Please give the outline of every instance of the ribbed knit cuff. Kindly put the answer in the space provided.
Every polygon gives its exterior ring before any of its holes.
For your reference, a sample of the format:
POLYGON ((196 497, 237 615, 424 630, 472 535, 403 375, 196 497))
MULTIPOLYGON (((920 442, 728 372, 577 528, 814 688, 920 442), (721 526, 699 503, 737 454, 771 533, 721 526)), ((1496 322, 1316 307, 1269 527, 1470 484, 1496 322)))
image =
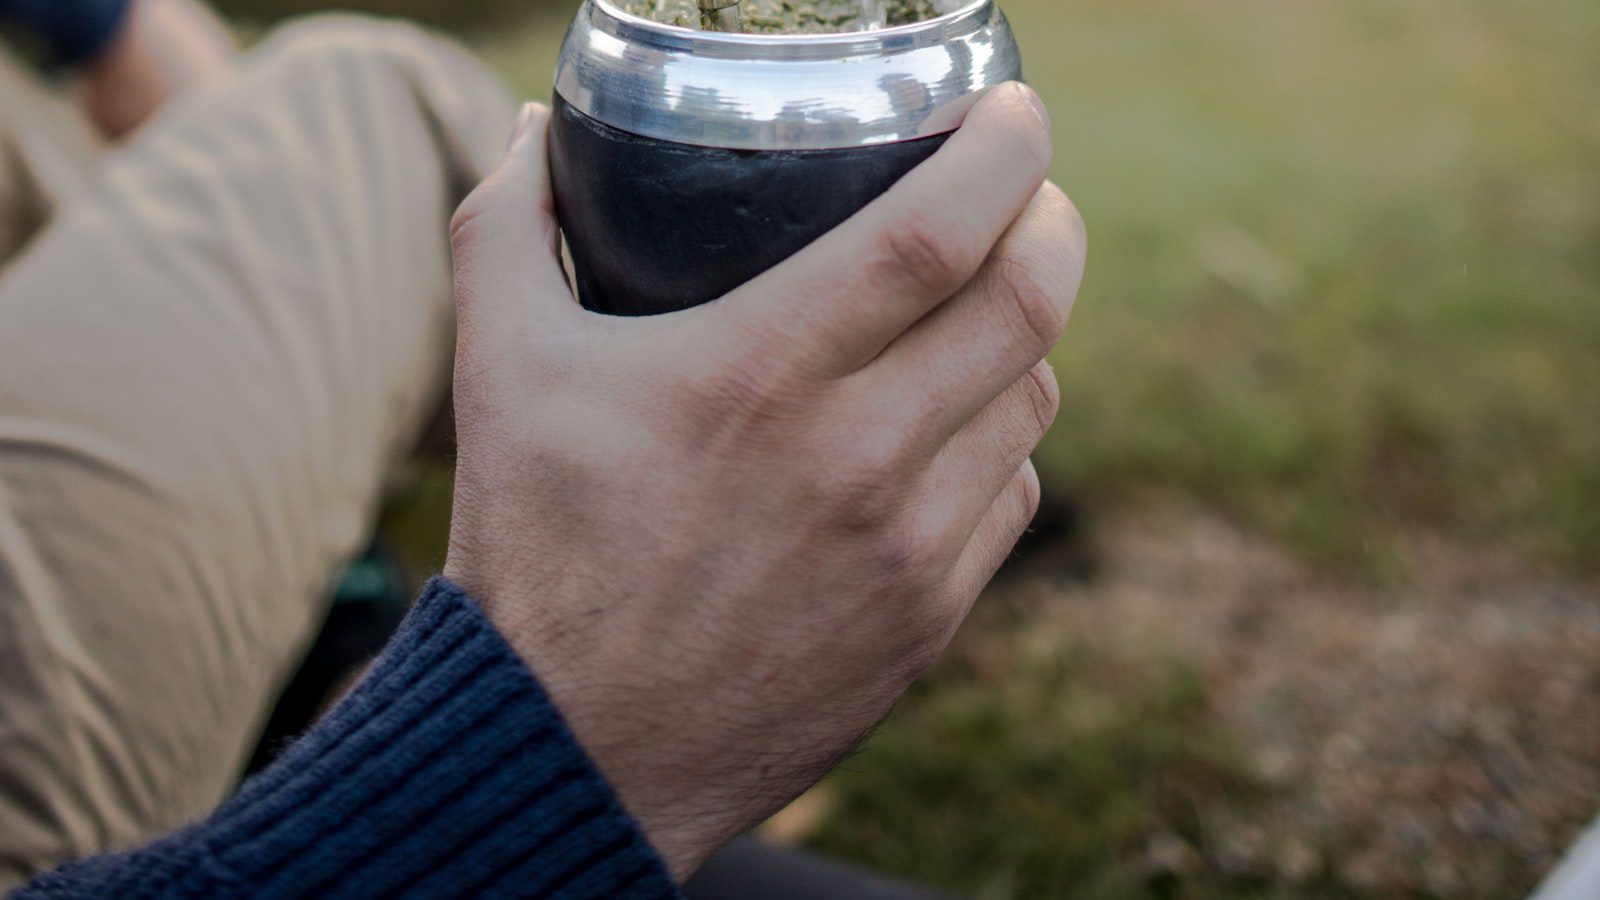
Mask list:
POLYGON ((574 738, 525 665, 461 589, 435 578, 388 649, 359 687, 274 766, 249 783, 212 818, 208 843, 221 866, 254 896, 443 897, 678 897, 678 891, 659 858, 574 738))

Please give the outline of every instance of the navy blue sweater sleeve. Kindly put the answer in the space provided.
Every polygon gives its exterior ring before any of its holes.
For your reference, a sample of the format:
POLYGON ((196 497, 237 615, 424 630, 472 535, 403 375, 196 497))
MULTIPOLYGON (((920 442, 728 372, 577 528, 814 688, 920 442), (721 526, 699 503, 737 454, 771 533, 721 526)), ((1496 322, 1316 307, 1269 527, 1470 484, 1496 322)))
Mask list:
POLYGON ((103 50, 124 20, 132 0, 0 0, 0 15, 31 31, 41 39, 59 63, 72 64, 85 61, 103 50))
POLYGON ((472 601, 449 582, 436 578, 367 677, 312 730, 205 821, 139 850, 76 862, 37 877, 13 898, 416 897, 679 898, 663 863, 574 738, 532 675, 472 601))

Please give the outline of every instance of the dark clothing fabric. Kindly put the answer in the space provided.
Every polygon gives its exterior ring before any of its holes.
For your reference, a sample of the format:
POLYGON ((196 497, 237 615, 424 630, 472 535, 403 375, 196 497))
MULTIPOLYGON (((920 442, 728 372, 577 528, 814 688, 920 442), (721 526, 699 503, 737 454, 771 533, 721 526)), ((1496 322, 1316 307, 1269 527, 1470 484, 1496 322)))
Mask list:
POLYGON ((132 0, 0 0, 0 16, 33 33, 44 45, 55 63, 72 64, 88 60, 104 49, 124 19, 132 0))
POLYGON ((577 742, 529 670, 467 595, 448 582, 435 578, 370 674, 304 737, 205 821, 136 851, 81 860, 40 876, 13 894, 14 900, 102 897, 136 898, 447 897, 675 898, 681 896, 665 866, 577 742))

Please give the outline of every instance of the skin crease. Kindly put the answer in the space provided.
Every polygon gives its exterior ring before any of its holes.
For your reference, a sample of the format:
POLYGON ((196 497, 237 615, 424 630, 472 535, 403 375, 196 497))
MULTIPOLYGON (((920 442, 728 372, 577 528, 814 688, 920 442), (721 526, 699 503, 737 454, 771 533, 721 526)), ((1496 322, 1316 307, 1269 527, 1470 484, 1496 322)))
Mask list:
POLYGON ((1032 90, 1012 84, 988 93, 947 146, 878 201, 795 257, 723 299, 680 313, 638 320, 591 315, 576 304, 561 268, 545 153, 547 110, 528 106, 502 165, 460 208, 452 224, 459 320, 455 395, 460 458, 446 574, 473 594, 545 685, 578 736, 679 879, 691 874, 715 848, 778 810, 842 760, 941 651, 1037 510, 1039 483, 1028 456, 1052 421, 1060 398, 1044 356, 1061 335, 1080 282, 1086 243, 1078 212, 1046 178, 1052 152, 1045 110, 1032 90))

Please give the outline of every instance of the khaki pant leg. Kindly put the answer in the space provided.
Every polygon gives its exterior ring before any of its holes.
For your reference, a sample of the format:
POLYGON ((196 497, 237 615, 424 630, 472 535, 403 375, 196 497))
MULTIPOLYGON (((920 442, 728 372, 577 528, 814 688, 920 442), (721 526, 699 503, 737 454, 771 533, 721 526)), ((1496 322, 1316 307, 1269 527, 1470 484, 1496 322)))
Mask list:
POLYGON ((0 44, 0 266, 15 255, 46 223, 58 202, 85 186, 105 143, 81 109, 60 90, 18 60, 0 44))
POLYGON ((515 110, 500 84, 466 54, 408 27, 366 20, 322 19, 288 27, 243 60, 236 76, 179 102, 128 145, 104 157, 91 188, 67 204, 0 280, 0 887, 66 858, 141 842, 208 811, 230 789, 274 700, 322 616, 331 575, 370 532, 385 471, 410 448, 447 385, 453 329, 447 227, 453 206, 501 153, 515 110))

